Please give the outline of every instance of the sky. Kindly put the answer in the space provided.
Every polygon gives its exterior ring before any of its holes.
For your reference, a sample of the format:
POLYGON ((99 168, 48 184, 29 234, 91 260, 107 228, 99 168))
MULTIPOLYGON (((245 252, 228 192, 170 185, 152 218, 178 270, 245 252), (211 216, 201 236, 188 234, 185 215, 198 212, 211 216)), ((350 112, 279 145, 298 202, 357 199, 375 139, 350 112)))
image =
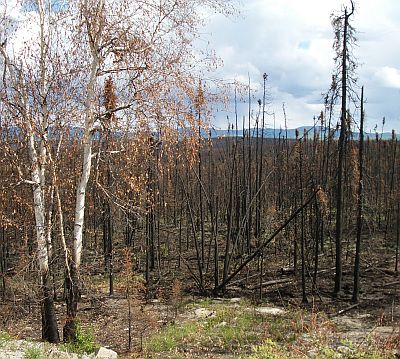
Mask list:
MULTIPOLYGON (((351 8, 350 0, 242 0, 238 7, 240 14, 233 16, 214 15, 209 17, 202 37, 203 41, 207 41, 209 47, 214 49, 224 63, 215 75, 229 82, 236 80, 247 84, 250 78, 254 90, 253 111, 257 110, 256 100, 262 97, 263 72, 268 74, 268 112, 275 115, 275 126, 284 126, 282 105, 285 105, 288 129, 313 124, 313 117, 318 115, 323 108, 322 93, 326 93, 330 86, 334 65, 332 45, 334 37, 330 17, 333 12, 339 12, 346 5, 351 8)), ((354 53, 360 64, 357 70, 358 86, 364 86, 366 123, 367 130, 373 130, 375 126, 381 131, 383 117, 385 117, 384 131, 400 130, 400 0, 355 0, 356 8, 352 23, 357 31, 358 41, 354 53)), ((234 122, 234 107, 232 102, 225 112, 218 112, 213 121, 215 127, 226 129, 228 122, 234 122)), ((242 102, 239 106, 239 119, 248 113, 248 104, 242 102)), ((272 127, 274 120, 271 114, 267 119, 267 125, 272 127)))
MULTIPOLYGON (((257 111, 257 100, 262 97, 263 74, 268 73, 267 92, 269 105, 268 106, 267 126, 284 127, 283 103, 285 107, 288 129, 306 125, 312 125, 314 116, 318 117, 323 107, 323 94, 329 90, 334 65, 332 45, 334 37, 330 19, 333 12, 340 13, 344 6, 350 7, 350 0, 230 0, 237 4, 238 14, 229 16, 215 14, 207 16, 199 45, 215 50, 223 64, 213 76, 230 83, 237 81, 247 84, 250 78, 253 91, 252 110, 257 111)), ((358 41, 354 53, 360 64, 357 70, 358 85, 365 87, 365 97, 366 129, 372 131, 377 124, 379 132, 382 128, 382 120, 385 116, 384 132, 394 130, 400 133, 400 0, 355 0, 356 10, 351 22, 357 31, 358 41)), ((212 121, 216 128, 226 129, 229 122, 234 123, 234 115, 233 93, 225 111, 216 112, 212 121)), ((238 106, 239 119, 248 114, 248 104, 243 99, 238 106)), ((12 3, 16 0, 5 0, 5 4, 9 4, 9 10, 13 11, 12 3)), ((24 30, 24 34, 32 34, 33 30, 28 31, 24 30)), ((358 120, 359 114, 355 112, 355 119, 358 120)), ((22 39, 19 45, 24 46, 22 39)))

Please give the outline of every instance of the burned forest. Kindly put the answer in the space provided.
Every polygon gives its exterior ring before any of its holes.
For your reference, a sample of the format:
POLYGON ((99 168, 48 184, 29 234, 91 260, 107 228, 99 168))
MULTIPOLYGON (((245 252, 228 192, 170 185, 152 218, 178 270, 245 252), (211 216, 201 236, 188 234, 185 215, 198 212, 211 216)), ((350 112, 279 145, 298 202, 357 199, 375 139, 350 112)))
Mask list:
MULTIPOLYGON (((3 12, 0 53, 2 78, 0 96, 0 351, 9 338, 39 340, 65 346, 62 350, 89 354, 107 346, 123 357, 301 358, 383 358, 400 356, 399 252, 400 242, 400 145, 396 131, 384 132, 385 119, 382 115, 382 130, 366 130, 368 88, 357 82, 358 60, 353 53, 358 38, 351 22, 356 13, 353 1, 332 16, 334 58, 332 64, 331 85, 321 97, 321 105, 310 126, 288 129, 285 103, 280 114, 270 112, 269 80, 275 74, 267 72, 244 83, 208 80, 208 72, 219 60, 211 54, 198 55, 192 46, 200 32, 202 1, 114 1, 73 0, 64 5, 38 0, 24 6, 39 30, 22 48, 11 41, 22 21, 16 23, 3 12), (354 334, 346 343, 331 333, 343 331, 343 325, 354 334), (225 128, 216 129, 211 122, 216 115, 228 118, 225 128), (350 320, 359 320, 356 335, 350 320), (285 126, 271 127, 279 117, 285 126), (234 112, 227 117, 224 110, 227 106, 234 112)), ((207 0, 208 9, 228 17, 236 12, 230 1, 207 0)), ((25 351, 25 358, 50 357, 31 346, 25 351)))

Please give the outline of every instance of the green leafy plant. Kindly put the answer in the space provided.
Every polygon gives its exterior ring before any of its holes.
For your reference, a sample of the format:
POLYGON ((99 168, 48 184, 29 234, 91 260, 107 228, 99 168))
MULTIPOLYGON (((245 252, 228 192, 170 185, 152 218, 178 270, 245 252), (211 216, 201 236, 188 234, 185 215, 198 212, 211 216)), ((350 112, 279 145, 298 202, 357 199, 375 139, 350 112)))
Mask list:
POLYGON ((64 349, 70 352, 82 354, 85 353, 89 354, 93 352, 98 348, 98 344, 95 341, 93 331, 89 329, 84 329, 78 322, 76 330, 76 339, 74 342, 70 342, 63 344, 64 349))

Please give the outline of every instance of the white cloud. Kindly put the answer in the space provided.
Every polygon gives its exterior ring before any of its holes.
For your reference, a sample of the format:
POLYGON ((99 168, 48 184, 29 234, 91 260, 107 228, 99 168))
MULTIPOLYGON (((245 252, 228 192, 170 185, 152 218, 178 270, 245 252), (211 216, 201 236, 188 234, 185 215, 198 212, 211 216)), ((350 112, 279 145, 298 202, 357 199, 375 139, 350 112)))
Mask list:
POLYGON ((383 67, 377 71, 375 75, 384 87, 399 89, 400 89, 400 70, 397 69, 392 67, 386 66, 383 67))
POLYGON ((22 57, 27 62, 29 62, 28 57, 39 49, 37 38, 39 34, 38 15, 35 11, 23 11, 22 8, 23 4, 21 2, 13 0, 6 0, 6 2, 0 5, 1 19, 2 25, 5 24, 4 28, 0 28, 0 37, 7 39, 8 44, 7 49, 10 57, 22 57))
MULTIPOLYGON (((350 4, 347 0, 305 0, 301 1, 291 0, 245 0, 243 5, 241 17, 231 19, 220 16, 213 17, 206 29, 210 44, 224 60, 225 68, 220 70, 219 76, 226 79, 246 78, 249 71, 253 83, 262 83, 262 73, 269 73, 268 83, 271 90, 272 108, 277 113, 277 121, 283 122, 282 103, 285 102, 292 125, 312 124, 313 115, 318 115, 322 105, 322 93, 328 90, 334 65, 332 45, 334 35, 332 29, 330 19, 332 12, 341 10, 344 2, 350 4)), ((397 117, 400 79, 400 47, 396 46, 400 32, 400 2, 396 0, 356 0, 356 10, 352 24, 358 31, 358 46, 353 49, 361 64, 358 70, 359 86, 364 85, 369 102, 365 105, 371 123, 378 121, 386 114, 388 127, 400 129, 399 114, 397 117)), ((243 112, 240 116, 247 114, 243 112)))

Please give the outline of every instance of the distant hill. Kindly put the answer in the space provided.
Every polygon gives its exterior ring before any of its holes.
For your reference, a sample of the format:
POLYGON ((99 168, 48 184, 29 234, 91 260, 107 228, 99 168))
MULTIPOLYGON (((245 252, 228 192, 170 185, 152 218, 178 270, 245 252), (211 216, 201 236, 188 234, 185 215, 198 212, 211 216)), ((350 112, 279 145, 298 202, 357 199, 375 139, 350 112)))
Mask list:
MULTIPOLYGON (((282 129, 264 128, 264 138, 274 138, 278 139, 281 138, 296 139, 296 129, 301 139, 305 134, 310 137, 314 137, 314 132, 323 138, 325 131, 327 134, 328 129, 320 126, 316 127, 310 126, 303 126, 292 129, 282 129)), ((235 129, 229 130, 224 130, 212 128, 208 131, 202 129, 202 137, 209 137, 210 133, 212 138, 225 137, 232 137, 236 136, 243 137, 243 130, 241 129, 237 131, 235 129)), ((371 132, 364 132, 365 139, 375 140, 377 135, 380 139, 387 140, 392 139, 392 133, 390 132, 379 133, 371 132)), ((250 131, 252 138, 257 136, 257 128, 251 128, 250 131)), ((356 131, 353 135, 353 139, 357 140, 360 134, 356 131)), ((335 133, 335 138, 339 138, 340 131, 336 130, 335 133)), ((262 137, 262 130, 258 128, 258 137, 262 137)), ((248 128, 245 132, 245 135, 248 136, 248 128)), ((395 136, 400 140, 400 135, 398 134, 395 136)))
MULTIPOLYGON (((279 138, 296 139, 296 129, 301 139, 306 133, 311 139, 314 135, 314 131, 321 139, 326 131, 326 136, 329 129, 319 126, 316 127, 312 126, 302 126, 294 129, 287 129, 278 128, 280 129, 266 128, 264 130, 264 138, 269 139, 279 138)), ((211 138, 230 137, 243 137, 243 130, 241 129, 226 130, 211 128, 208 131, 203 129, 201 131, 202 138, 208 138, 211 133, 211 138)), ((375 140, 377 136, 381 139, 385 140, 389 140, 393 137, 391 132, 376 133, 374 132, 364 132, 365 139, 375 140)), ((84 132, 83 128, 74 126, 67 126, 69 136, 81 138, 84 132)), ((20 135, 20 130, 18 127, 12 126, 9 129, 8 135, 20 135)), ((257 128, 251 128, 250 131, 252 137, 257 137, 257 128)), ((52 128, 50 128, 49 136, 51 137, 59 130, 52 128)), ((359 136, 358 131, 353 134, 353 139, 358 140, 359 136)), ((339 138, 340 130, 335 130, 335 138, 339 138)), ((262 137, 262 130, 258 128, 258 137, 262 137)), ((248 129, 245 129, 245 136, 248 136, 248 129)), ((400 134, 396 134, 397 139, 400 139, 400 134)), ((95 133, 94 137, 98 138, 99 134, 95 133)), ((112 132, 116 134, 121 132, 112 132)))

